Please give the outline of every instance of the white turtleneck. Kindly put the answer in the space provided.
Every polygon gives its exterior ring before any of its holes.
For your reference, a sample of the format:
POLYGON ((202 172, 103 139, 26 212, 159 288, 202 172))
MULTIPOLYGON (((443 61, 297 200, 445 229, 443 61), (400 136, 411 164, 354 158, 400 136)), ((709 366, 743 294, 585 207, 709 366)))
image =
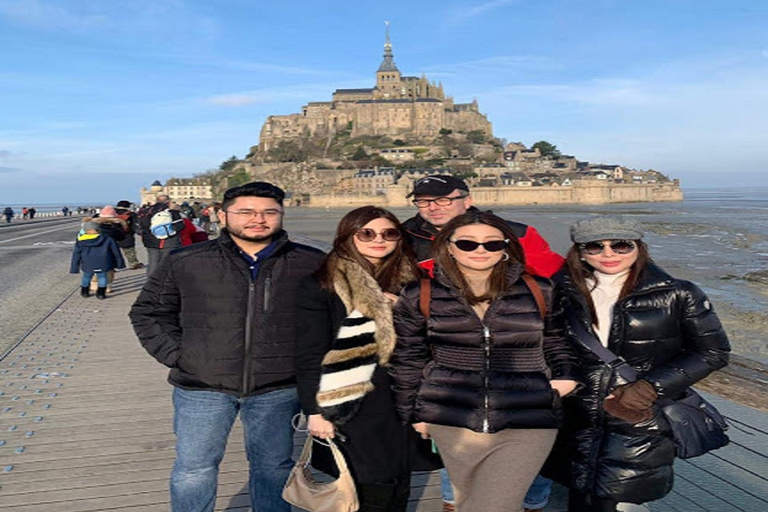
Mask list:
POLYGON ((607 274, 597 271, 593 271, 593 279, 587 279, 587 287, 591 290, 591 297, 594 304, 598 325, 594 327, 598 337, 603 345, 607 346, 611 326, 613 309, 617 301, 624 283, 625 282, 630 270, 628 269, 617 274, 607 274), (596 280, 597 286, 592 290, 596 280))

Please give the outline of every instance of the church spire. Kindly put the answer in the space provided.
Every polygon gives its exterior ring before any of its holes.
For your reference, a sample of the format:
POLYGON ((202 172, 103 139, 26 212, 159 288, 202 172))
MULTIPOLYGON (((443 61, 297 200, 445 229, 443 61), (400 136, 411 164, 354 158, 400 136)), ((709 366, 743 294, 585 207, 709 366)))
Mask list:
POLYGON ((384 72, 399 71, 396 66, 393 59, 392 47, 389 36, 389 21, 385 21, 386 29, 386 37, 384 47, 384 59, 377 72, 384 72))

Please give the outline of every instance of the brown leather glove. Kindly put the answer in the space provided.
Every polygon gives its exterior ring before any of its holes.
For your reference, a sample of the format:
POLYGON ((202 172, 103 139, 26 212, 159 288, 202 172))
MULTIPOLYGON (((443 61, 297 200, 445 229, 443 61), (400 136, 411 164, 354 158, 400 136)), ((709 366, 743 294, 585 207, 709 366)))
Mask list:
POLYGON ((647 380, 640 379, 636 381, 616 388, 613 392, 623 406, 634 409, 647 409, 651 407, 657 399, 657 393, 651 384, 647 380))
POLYGON ((657 399, 657 394, 651 384, 642 379, 629 384, 617 387, 612 393, 613 397, 607 398, 604 402, 604 409, 608 414, 634 424, 650 419, 653 414, 650 408, 657 399))

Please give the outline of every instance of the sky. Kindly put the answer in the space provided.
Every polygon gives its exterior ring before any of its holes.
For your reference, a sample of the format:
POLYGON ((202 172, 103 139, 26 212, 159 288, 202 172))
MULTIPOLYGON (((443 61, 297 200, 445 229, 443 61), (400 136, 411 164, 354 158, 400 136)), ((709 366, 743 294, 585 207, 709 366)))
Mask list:
POLYGON ((395 62, 404 76, 426 76, 442 85, 458 103, 476 100, 493 125, 495 136, 529 145, 543 139, 583 161, 656 169, 681 180, 684 188, 768 185, 768 2, 757 0, 515 0, 364 1, 146 0, 0 0, 0 204, 93 203, 137 200, 140 187, 172 177, 187 177, 217 167, 231 156, 244 157, 257 142, 261 126, 269 115, 297 113, 309 101, 329 101, 334 89, 372 87, 383 52, 385 21, 389 21, 395 62))

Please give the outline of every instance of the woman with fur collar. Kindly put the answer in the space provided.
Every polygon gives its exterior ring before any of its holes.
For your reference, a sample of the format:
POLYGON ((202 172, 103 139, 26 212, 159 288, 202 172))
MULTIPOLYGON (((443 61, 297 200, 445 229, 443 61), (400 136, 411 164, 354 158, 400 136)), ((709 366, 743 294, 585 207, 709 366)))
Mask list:
MULTIPOLYGON (((410 455, 418 442, 412 431, 399 422, 391 394, 390 379, 385 369, 396 342, 391 310, 401 289, 421 276, 411 248, 404 242, 402 228, 397 218, 387 210, 372 206, 365 206, 351 211, 341 219, 331 252, 319 270, 303 282, 299 289, 296 364, 298 389, 303 411, 307 414, 309 434, 322 439, 335 438, 346 457, 357 486, 361 512, 376 511, 400 512, 406 510, 410 489, 410 471, 415 468, 410 455)), ((315 459, 322 458, 325 450, 315 449, 315 459)), ((321 460, 313 463, 326 470, 321 460)))

